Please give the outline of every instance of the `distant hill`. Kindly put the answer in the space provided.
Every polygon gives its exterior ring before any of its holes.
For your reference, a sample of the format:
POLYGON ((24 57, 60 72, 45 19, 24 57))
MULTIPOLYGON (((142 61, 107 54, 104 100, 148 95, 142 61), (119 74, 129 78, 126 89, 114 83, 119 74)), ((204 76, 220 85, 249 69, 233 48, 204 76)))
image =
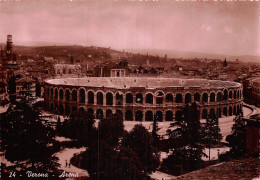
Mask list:
POLYGON ((147 54, 147 53, 150 55, 157 55, 161 57, 164 57, 166 53, 167 55, 167 57, 170 58, 182 58, 186 59, 191 58, 201 58, 216 59, 220 59, 224 60, 225 58, 229 61, 235 61, 237 58, 239 61, 248 62, 253 62, 260 63, 260 57, 258 56, 245 55, 237 56, 233 56, 220 54, 206 53, 195 52, 187 51, 167 50, 149 49, 125 49, 125 51, 134 53, 147 54))
MULTIPOLYGON (((68 56, 72 55, 76 57, 81 55, 85 55, 86 56, 90 53, 95 54, 99 52, 104 53, 115 53, 120 52, 109 48, 101 47, 92 47, 94 46, 89 47, 76 45, 56 45, 36 46, 28 46, 16 45, 14 44, 13 50, 15 53, 27 56, 36 56, 34 55, 49 56, 57 57, 64 56, 68 56)), ((6 45, 0 42, 0 47, 2 47, 6 45)))
MULTIPOLYGON (((64 55, 73 54, 78 56, 87 52, 92 51, 99 51, 110 53, 119 53, 124 51, 122 50, 116 50, 108 48, 102 47, 89 47, 77 45, 64 45, 66 44, 53 45, 33 46, 29 46, 15 45, 14 43, 14 51, 19 54, 30 55, 42 54, 43 56, 43 51, 45 56, 53 56, 58 55, 56 56, 64 55)), ((229 61, 236 61, 236 59, 243 62, 249 62, 260 63, 260 56, 245 55, 237 56, 233 56, 221 54, 206 53, 186 51, 171 50, 149 49, 124 49, 125 52, 131 52, 136 54, 138 53, 146 55, 147 53, 150 55, 157 55, 161 57, 164 57, 166 53, 168 58, 182 58, 186 59, 191 58, 198 58, 219 59, 224 60, 225 58, 229 61)), ((4 43, 0 43, 0 47, 2 47, 6 45, 4 43)))

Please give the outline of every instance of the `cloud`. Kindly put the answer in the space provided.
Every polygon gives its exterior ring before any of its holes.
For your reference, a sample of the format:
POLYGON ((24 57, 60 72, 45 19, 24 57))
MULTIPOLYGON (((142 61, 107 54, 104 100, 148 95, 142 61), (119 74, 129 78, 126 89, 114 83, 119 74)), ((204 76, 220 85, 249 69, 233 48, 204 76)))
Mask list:
POLYGON ((212 32, 213 30, 212 26, 203 24, 201 27, 202 30, 208 32, 212 32))
POLYGON ((227 26, 224 27, 224 32, 229 34, 233 33, 233 29, 227 26))

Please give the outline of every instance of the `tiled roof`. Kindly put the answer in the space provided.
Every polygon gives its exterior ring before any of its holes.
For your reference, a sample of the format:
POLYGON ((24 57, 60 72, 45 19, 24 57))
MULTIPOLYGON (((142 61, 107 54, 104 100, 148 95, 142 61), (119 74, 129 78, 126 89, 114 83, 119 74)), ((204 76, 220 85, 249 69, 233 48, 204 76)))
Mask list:
POLYGON ((177 180, 183 179, 187 180, 188 179, 193 179, 198 180, 196 179, 210 180, 214 179, 223 180, 247 180, 256 179, 260 178, 260 158, 243 158, 245 159, 240 159, 222 163, 204 168, 175 178, 173 179, 179 179, 177 180))

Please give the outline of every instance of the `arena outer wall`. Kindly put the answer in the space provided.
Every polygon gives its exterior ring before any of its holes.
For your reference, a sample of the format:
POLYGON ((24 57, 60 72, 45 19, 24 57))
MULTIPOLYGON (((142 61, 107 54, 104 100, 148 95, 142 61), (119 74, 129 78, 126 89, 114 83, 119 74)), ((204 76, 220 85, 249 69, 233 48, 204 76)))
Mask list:
POLYGON ((207 114, 214 113, 219 117, 228 116, 232 116, 242 108, 243 99, 242 92, 242 84, 233 82, 214 80, 194 79, 160 78, 135 78, 129 77, 125 78, 93 77, 91 78, 77 78, 53 79, 45 81, 44 89, 45 91, 44 95, 45 109, 50 112, 63 115, 68 115, 72 113, 80 113, 84 111, 92 112, 96 119, 104 118, 112 114, 117 112, 122 115, 124 120, 133 121, 152 121, 156 116, 159 121, 173 121, 181 118, 182 110, 186 103, 198 102, 199 106, 201 120, 205 118, 207 114))

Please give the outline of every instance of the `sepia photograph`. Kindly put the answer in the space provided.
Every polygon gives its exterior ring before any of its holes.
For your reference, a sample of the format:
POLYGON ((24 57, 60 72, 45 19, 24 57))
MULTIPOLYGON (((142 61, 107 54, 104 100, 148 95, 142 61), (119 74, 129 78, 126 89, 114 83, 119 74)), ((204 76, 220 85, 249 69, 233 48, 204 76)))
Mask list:
POLYGON ((15 179, 118 180, 234 180, 260 180, 260 0, 0 0, 0 179, 15 179))

